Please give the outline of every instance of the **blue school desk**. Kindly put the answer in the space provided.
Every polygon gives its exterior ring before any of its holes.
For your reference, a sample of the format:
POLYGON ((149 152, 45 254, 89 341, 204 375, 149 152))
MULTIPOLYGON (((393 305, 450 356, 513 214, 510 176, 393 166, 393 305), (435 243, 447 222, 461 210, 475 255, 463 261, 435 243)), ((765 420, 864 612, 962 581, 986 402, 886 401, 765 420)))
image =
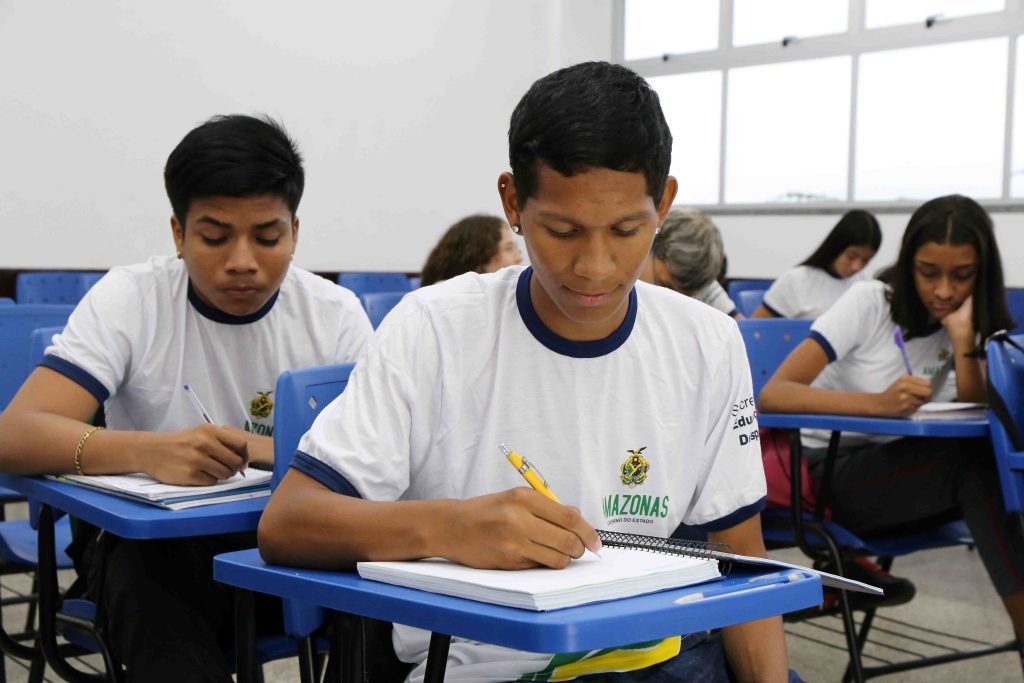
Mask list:
POLYGON ((39 641, 46 661, 59 676, 67 680, 83 680, 87 678, 69 666, 59 651, 56 617, 61 598, 58 591, 54 542, 54 509, 67 513, 106 531, 122 537, 136 539, 154 539, 199 536, 255 530, 268 498, 257 498, 173 511, 64 483, 37 477, 25 477, 0 474, 0 484, 42 504, 39 519, 39 641))
POLYGON ((505 607, 362 579, 355 573, 290 568, 265 564, 255 549, 221 554, 214 559, 214 579, 241 589, 294 599, 353 615, 400 623, 432 631, 425 681, 442 681, 451 635, 532 651, 565 653, 637 643, 760 619, 820 604, 823 599, 819 575, 803 571, 742 573, 735 571, 723 580, 624 599, 544 612, 505 607))
POLYGON ((967 438, 990 436, 988 419, 919 421, 896 418, 872 418, 824 414, 800 414, 758 413, 758 426, 765 428, 796 429, 817 429, 841 432, 861 432, 874 434, 913 437, 967 438))

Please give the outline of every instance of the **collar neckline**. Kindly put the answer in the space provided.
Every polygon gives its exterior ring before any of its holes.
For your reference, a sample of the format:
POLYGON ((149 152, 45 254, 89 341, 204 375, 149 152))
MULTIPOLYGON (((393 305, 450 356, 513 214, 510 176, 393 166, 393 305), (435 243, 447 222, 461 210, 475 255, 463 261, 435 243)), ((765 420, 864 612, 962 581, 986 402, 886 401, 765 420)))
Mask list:
POLYGON ((233 315, 216 308, 202 301, 199 297, 189 277, 188 281, 187 296, 188 300, 198 313, 208 319, 218 323, 233 325, 243 325, 255 322, 266 316, 273 307, 280 293, 280 289, 276 290, 264 305, 255 312, 244 315, 233 315))
POLYGON ((618 328, 605 338, 591 341, 575 341, 564 338, 551 330, 542 322, 533 305, 530 294, 530 282, 533 272, 532 265, 521 272, 518 279, 516 291, 516 301, 518 310, 525 325, 535 339, 548 349, 561 355, 578 358, 593 358, 607 355, 619 348, 629 338, 635 323, 638 306, 636 288, 630 289, 627 312, 625 318, 618 328))

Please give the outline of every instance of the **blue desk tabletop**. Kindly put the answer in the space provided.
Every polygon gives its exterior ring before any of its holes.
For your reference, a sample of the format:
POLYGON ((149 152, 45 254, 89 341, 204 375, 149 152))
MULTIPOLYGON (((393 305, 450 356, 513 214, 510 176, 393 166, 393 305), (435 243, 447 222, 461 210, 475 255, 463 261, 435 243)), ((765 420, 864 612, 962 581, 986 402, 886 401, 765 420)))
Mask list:
POLYGON ((961 438, 990 436, 988 419, 959 420, 955 421, 916 421, 908 419, 888 418, 875 418, 822 414, 794 414, 758 413, 758 423, 760 427, 771 428, 786 428, 817 429, 847 432, 861 432, 874 434, 925 437, 961 438))
POLYGON ((311 570, 269 565, 261 561, 257 549, 221 554, 214 559, 214 579, 244 589, 294 599, 335 610, 400 623, 442 633, 537 652, 570 652, 635 643, 755 620, 820 604, 822 600, 820 577, 809 572, 793 571, 789 582, 770 582, 766 577, 779 575, 774 573, 734 574, 722 580, 625 599, 544 612, 517 609, 360 579, 357 573, 311 570))
POLYGON ((136 502, 88 489, 38 477, 26 477, 0 474, 0 486, 14 490, 124 538, 149 539, 195 536, 247 531, 254 531, 267 501, 266 497, 177 510, 170 510, 136 502))

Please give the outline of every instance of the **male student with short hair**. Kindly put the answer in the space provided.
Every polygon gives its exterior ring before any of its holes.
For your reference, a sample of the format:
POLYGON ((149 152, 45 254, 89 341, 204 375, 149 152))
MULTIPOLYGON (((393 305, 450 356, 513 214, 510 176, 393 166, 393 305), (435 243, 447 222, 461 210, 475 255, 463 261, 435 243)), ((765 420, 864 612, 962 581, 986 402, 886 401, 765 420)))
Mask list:
MULTIPOLYGON (((0 417, 0 470, 20 474, 68 473, 89 474, 145 473, 164 483, 203 486, 232 475, 245 467, 246 459, 272 464, 273 389, 282 370, 354 360, 372 330, 355 294, 291 264, 298 237, 297 208, 303 192, 304 174, 298 149, 282 127, 273 120, 237 115, 212 118, 188 133, 169 156, 163 177, 173 212, 170 225, 177 256, 155 256, 144 263, 114 268, 87 293, 41 362, 0 417), (188 383, 217 424, 206 424, 182 388, 188 383), (108 429, 95 428, 88 423, 102 404, 108 429)), ((130 681, 231 681, 226 653, 232 644, 232 591, 212 581, 212 556, 226 550, 254 547, 255 533, 143 541, 121 539, 109 534, 77 534, 72 552, 90 598, 98 602, 98 624, 130 681)))
MULTIPOLYGON (((346 567, 359 560, 400 560, 437 556, 479 568, 562 567, 601 544, 594 528, 668 536, 681 522, 704 527, 713 541, 726 542, 739 552, 764 555, 758 515, 766 495, 744 347, 735 323, 725 315, 670 290, 636 282, 655 235, 676 195, 677 183, 668 173, 672 140, 655 92, 635 72, 605 63, 586 63, 558 71, 534 83, 513 112, 509 133, 511 172, 499 175, 498 188, 509 224, 524 237, 532 267, 510 267, 489 275, 467 274, 409 294, 382 324, 359 361, 344 394, 327 407, 300 444, 291 469, 269 503, 259 529, 261 553, 269 562, 321 567, 346 567), (538 465, 562 505, 529 488, 497 449, 503 441, 538 465)), ((450 649, 447 680, 565 680, 593 673, 600 680, 727 680, 720 640, 705 633, 589 653, 531 653, 454 638, 450 649)), ((781 620, 773 618, 724 629, 725 653, 740 681, 785 681, 788 675, 781 620)), ((417 664, 409 680, 421 681, 429 634, 396 624, 393 641, 399 659, 417 664)))

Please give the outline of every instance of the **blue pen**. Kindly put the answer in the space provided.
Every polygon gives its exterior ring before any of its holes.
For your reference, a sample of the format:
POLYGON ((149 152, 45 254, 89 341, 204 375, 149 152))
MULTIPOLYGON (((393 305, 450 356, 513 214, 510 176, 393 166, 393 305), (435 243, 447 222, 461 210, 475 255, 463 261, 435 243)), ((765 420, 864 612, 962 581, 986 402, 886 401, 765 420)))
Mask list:
POLYGON ((801 578, 799 572, 777 572, 765 575, 759 575, 749 578, 745 584, 712 587, 703 591, 691 593, 674 600, 672 604, 685 604, 740 591, 758 590, 781 584, 793 582, 801 578))
POLYGON ((902 359, 908 375, 913 375, 912 367, 906 348, 904 339, 900 327, 897 325, 894 330, 893 338, 901 353, 902 359))

